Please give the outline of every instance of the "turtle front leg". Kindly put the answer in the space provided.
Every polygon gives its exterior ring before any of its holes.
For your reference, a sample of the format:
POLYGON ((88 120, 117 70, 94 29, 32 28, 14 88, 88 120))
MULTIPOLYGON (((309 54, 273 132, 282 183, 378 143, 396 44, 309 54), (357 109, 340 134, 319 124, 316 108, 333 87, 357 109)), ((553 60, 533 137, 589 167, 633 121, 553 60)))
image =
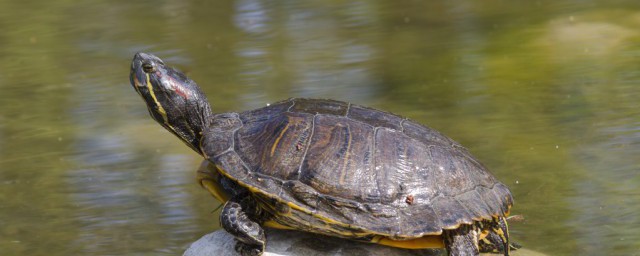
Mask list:
POLYGON ((246 195, 236 195, 226 202, 220 215, 220 222, 222 227, 229 233, 234 236, 237 242, 234 249, 244 256, 257 256, 262 254, 265 248, 266 242, 264 231, 258 222, 260 218, 257 202, 252 197, 246 195))
POLYGON ((478 238, 478 230, 476 226, 470 225, 460 225, 460 227, 454 230, 445 230, 443 233, 443 237, 446 248, 449 256, 475 256, 479 255, 478 238))

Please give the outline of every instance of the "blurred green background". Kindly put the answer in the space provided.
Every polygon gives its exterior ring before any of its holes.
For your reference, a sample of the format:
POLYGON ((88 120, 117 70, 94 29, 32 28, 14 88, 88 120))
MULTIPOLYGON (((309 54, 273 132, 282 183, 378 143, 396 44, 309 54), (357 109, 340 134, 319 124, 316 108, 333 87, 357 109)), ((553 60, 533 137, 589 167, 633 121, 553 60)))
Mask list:
POLYGON ((195 183, 195 170, 201 158, 149 118, 146 108, 128 82, 130 60, 136 51, 152 52, 186 72, 203 87, 216 112, 248 110, 290 97, 332 98, 388 110, 436 128, 469 148, 497 177, 511 188, 516 201, 512 213, 524 215, 525 221, 511 223, 512 238, 530 249, 553 255, 634 255, 640 247, 640 2, 636 0, 602 1, 284 1, 250 0, 228 1, 0 1, 0 255, 176 255, 204 234, 218 228, 217 202, 195 183))

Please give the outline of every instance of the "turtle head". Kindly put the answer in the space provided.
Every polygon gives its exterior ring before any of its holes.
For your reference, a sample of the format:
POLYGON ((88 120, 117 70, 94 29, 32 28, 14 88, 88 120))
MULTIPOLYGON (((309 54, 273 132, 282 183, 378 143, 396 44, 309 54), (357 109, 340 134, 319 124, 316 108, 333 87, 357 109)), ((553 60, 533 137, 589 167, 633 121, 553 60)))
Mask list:
POLYGON ((180 138, 189 146, 197 152, 201 153, 199 144, 204 130, 208 127, 212 112, 206 97, 196 83, 178 70, 165 65, 161 59, 151 54, 143 53, 137 53, 134 57, 131 65, 130 80, 131 84, 146 103, 150 115, 165 128, 180 138))

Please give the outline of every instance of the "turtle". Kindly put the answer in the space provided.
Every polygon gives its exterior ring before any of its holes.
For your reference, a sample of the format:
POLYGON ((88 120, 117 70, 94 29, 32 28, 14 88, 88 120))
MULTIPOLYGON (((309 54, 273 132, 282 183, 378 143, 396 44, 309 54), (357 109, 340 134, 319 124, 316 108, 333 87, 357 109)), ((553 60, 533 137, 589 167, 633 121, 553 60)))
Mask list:
POLYGON ((167 65, 157 56, 146 53, 136 53, 131 64, 130 83, 144 101, 152 118, 204 158, 203 165, 197 172, 199 183, 223 204, 220 214, 220 226, 236 238, 235 250, 242 255, 262 255, 267 241, 264 228, 289 229, 396 247, 413 249, 432 248, 445 248, 449 255, 477 255, 481 252, 500 252, 508 256, 512 247, 509 241, 507 218, 513 204, 513 197, 508 187, 499 181, 463 146, 439 132, 410 119, 384 111, 336 100, 293 98, 244 112, 214 113, 205 95, 197 84, 177 69, 167 65))

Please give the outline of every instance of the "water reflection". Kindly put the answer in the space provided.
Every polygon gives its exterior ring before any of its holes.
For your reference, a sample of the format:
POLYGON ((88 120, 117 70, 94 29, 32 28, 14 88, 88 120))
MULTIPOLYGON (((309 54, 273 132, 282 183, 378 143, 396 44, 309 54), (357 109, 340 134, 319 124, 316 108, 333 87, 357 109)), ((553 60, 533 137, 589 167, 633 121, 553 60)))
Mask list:
MULTIPOLYGON (((114 129, 114 124, 125 125, 119 117, 131 115, 127 108, 114 107, 113 103, 118 101, 118 92, 129 94, 133 92, 123 81, 122 86, 128 90, 114 90, 101 81, 90 78, 77 77, 78 84, 95 86, 74 86, 73 92, 77 106, 71 116, 77 130, 72 150, 73 167, 66 172, 66 182, 69 187, 69 196, 76 210, 71 215, 78 225, 73 243, 77 251, 83 254, 100 254, 118 248, 124 252, 154 251, 159 252, 170 252, 180 251, 184 246, 184 237, 193 237, 193 231, 198 229, 197 224, 193 221, 196 214, 191 204, 192 194, 183 188, 194 185, 192 166, 194 157, 181 153, 164 153, 161 157, 154 151, 135 150, 146 140, 131 139, 137 136, 153 135, 131 125, 123 130, 114 129)), ((144 108, 132 112, 141 116, 146 115, 144 108)))
MULTIPOLYGON (((597 123, 590 129, 591 139, 588 144, 582 145, 578 151, 578 157, 581 161, 590 163, 583 174, 574 184, 576 188, 576 194, 570 197, 579 213, 571 224, 584 235, 578 238, 581 244, 587 245, 580 250, 586 253, 596 251, 614 252, 620 250, 636 251, 637 247, 631 240, 636 239, 640 233, 640 216, 634 208, 629 206, 640 201, 639 179, 640 167, 636 159, 640 152, 640 122, 628 116, 617 118, 606 117, 600 120, 607 123, 597 123), (600 241, 611 241, 604 244, 600 241)), ((630 106, 631 100, 620 99, 618 107, 630 106)), ((631 97, 640 95, 636 90, 628 91, 632 95, 624 95, 631 97)))
POLYGON ((146 166, 139 166, 145 155, 136 156, 112 153, 122 150, 126 143, 117 138, 101 138, 79 144, 80 148, 87 146, 96 149, 90 153, 79 153, 79 161, 84 168, 70 171, 69 184, 73 184, 75 189, 71 192, 80 214, 75 217, 81 225, 76 243, 83 248, 82 253, 100 253, 115 248, 122 247, 133 251, 153 249, 160 251, 165 250, 172 251, 183 247, 183 237, 190 236, 190 232, 197 229, 192 221, 195 214, 190 206, 190 196, 182 187, 193 184, 193 180, 188 173, 180 172, 193 161, 182 155, 168 155, 162 158, 159 163, 146 166), (148 239, 154 237, 153 241, 148 239))
POLYGON ((244 33, 236 48, 238 58, 241 60, 241 83, 247 85, 247 92, 241 100, 251 108, 263 106, 265 100, 281 100, 283 94, 287 97, 306 97, 347 99, 356 102, 371 98, 376 92, 376 82, 372 72, 376 58, 375 45, 380 34, 375 29, 377 18, 375 4, 367 2, 351 2, 328 6, 316 4, 293 2, 276 6, 268 6, 267 2, 252 0, 237 1, 236 8, 235 25, 244 33), (327 15, 337 11, 339 15, 327 15))
POLYGON ((216 202, 194 183, 194 172, 200 158, 150 119, 148 113, 127 81, 129 62, 135 51, 150 51, 185 71, 202 86, 217 112, 245 110, 293 96, 341 99, 394 111, 441 130, 470 148, 515 193, 515 213, 525 215, 525 222, 511 224, 513 237, 528 248, 556 255, 627 255, 637 253, 640 239, 639 191, 640 117, 639 27, 640 8, 636 1, 591 1, 579 4, 569 1, 436 3, 427 1, 357 1, 341 2, 240 0, 236 1, 129 2, 95 1, 91 3, 52 2, 30 3, 0 1, 0 43, 0 230, 0 255, 141 254, 179 254, 191 241, 217 227, 216 202))

